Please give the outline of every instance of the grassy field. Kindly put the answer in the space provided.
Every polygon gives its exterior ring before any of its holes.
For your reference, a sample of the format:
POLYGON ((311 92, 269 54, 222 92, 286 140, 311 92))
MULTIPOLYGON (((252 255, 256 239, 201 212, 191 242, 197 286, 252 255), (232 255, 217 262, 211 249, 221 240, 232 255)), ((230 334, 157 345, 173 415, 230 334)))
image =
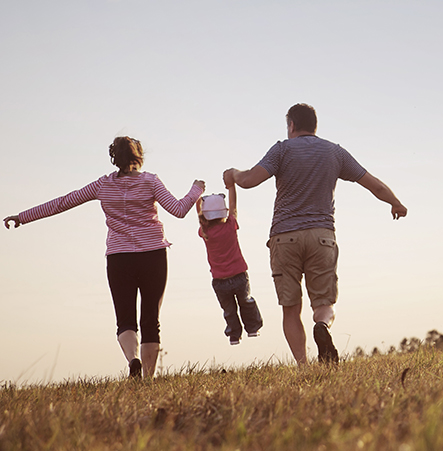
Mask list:
POLYGON ((176 374, 163 375, 152 381, 108 380, 82 380, 42 386, 15 387, 6 383, 0 390, 0 450, 58 450, 154 450, 176 451, 189 450, 267 450, 319 450, 389 450, 406 451, 443 449, 443 353, 435 348, 423 346, 413 352, 399 352, 348 359, 337 366, 322 365, 315 363, 299 368, 295 365, 265 364, 236 369, 203 369, 189 367, 176 374))

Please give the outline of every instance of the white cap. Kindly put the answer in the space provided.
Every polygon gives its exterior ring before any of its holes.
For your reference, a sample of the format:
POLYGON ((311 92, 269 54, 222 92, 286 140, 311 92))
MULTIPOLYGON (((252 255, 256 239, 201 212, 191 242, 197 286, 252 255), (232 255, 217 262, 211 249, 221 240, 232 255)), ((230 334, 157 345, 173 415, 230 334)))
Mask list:
POLYGON ((203 196, 202 199, 201 209, 204 217, 208 220, 218 219, 222 218, 226 218, 228 210, 225 203, 225 194, 211 194, 213 195, 203 196))

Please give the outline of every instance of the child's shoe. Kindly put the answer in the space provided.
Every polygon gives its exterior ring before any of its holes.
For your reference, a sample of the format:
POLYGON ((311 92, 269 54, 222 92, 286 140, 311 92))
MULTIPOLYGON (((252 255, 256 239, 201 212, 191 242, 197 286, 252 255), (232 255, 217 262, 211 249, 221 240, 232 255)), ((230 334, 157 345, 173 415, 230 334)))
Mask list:
POLYGON ((260 336, 260 332, 258 331, 254 332, 248 333, 248 337, 250 338, 252 337, 256 337, 260 336))
POLYGON ((236 345, 240 344, 240 338, 232 337, 230 337, 230 345, 236 345))

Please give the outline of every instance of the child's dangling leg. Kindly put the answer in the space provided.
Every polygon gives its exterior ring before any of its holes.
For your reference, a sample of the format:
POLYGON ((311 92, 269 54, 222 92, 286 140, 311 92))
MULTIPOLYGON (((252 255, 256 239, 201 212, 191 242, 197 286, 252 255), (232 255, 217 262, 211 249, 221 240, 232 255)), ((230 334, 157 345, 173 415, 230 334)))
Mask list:
POLYGON ((224 331, 225 335, 229 337, 231 345, 239 344, 242 334, 242 326, 237 311, 237 304, 234 296, 232 293, 230 279, 213 279, 213 287, 221 307, 224 312, 224 317, 227 325, 224 331))
POLYGON ((255 299, 250 294, 249 275, 246 272, 240 275, 236 292, 237 301, 239 306, 241 318, 249 337, 257 337, 259 334, 259 330, 263 325, 263 321, 255 299))

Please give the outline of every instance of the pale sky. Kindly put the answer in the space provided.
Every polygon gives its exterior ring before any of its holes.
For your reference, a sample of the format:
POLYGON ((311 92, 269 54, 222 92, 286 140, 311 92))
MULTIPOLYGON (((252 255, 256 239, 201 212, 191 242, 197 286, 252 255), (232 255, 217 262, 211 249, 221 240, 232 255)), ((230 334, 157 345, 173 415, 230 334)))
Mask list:
MULTIPOLYGON (((117 135, 129 135, 142 141, 146 154, 144 170, 157 173, 176 198, 185 195, 194 179, 205 179, 208 193, 223 192, 222 171, 230 167, 246 169, 256 164, 275 142, 286 138, 285 114, 290 106, 301 101, 315 106, 319 120, 318 135, 342 145, 371 173, 389 185, 409 210, 408 218, 393 222, 389 208, 357 184, 339 181, 336 193, 336 222, 339 247, 339 297, 332 334, 342 357, 359 346, 370 352, 375 345, 384 351, 407 336, 423 339, 431 328, 443 332, 441 198, 443 193, 441 135, 443 93, 442 29, 443 5, 440 1, 213 0, 187 1, 113 0, 42 1, 16 0, 3 3, 0 18, 1 91, 0 122, 4 168, 0 183, 2 218, 75 190, 114 170, 108 159, 108 146, 117 135)), ((1 264, 0 271, 0 380, 19 383, 60 381, 80 377, 119 377, 127 364, 115 338, 115 317, 106 277, 104 216, 98 202, 92 202, 65 213, 0 233, 1 264)), ((272 216, 275 184, 272 178, 256 189, 238 191, 239 239, 249 270, 252 292, 265 318, 261 336, 231 347, 223 333, 225 322, 213 290, 203 241, 197 235, 198 221, 193 209, 184 220, 176 219, 160 208, 160 218, 173 245, 169 251, 169 278, 161 314, 162 366, 174 372, 189 365, 240 367, 254 362, 293 361, 281 328, 281 312, 274 290, 266 244, 272 216)), ((316 357, 309 300, 305 295, 303 311, 310 357, 316 357)))

